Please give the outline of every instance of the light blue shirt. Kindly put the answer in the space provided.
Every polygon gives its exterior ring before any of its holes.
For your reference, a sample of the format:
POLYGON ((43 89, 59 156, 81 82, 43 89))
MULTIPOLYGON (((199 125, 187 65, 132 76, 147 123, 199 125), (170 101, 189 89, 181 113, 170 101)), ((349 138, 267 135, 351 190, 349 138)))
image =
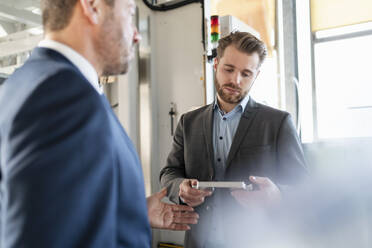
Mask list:
MULTIPOLYGON (((249 100, 249 95, 247 95, 234 109, 227 113, 224 112, 220 107, 216 98, 214 103, 213 122, 213 140, 215 181, 223 181, 225 173, 227 157, 243 112, 244 111, 249 100)), ((229 247, 224 243, 224 230, 220 219, 225 215, 219 211, 218 205, 223 204, 224 199, 219 196, 219 191, 215 190, 211 204, 212 204, 211 210, 213 215, 212 222, 210 226, 211 230, 205 248, 229 247)))
POLYGON ((229 151, 234 137, 239 123, 242 115, 249 100, 249 95, 247 95, 234 109, 227 113, 226 113, 220 108, 216 97, 214 105, 213 122, 213 138, 214 158, 215 180, 219 181, 224 180, 224 173, 226 166, 226 162, 229 151))

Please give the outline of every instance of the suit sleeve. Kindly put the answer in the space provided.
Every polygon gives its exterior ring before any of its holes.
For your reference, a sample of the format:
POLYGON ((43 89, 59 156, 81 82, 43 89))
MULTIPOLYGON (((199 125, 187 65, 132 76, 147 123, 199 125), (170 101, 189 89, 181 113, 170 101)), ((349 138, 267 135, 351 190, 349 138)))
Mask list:
POLYGON ((106 133, 107 127, 99 125, 106 116, 100 105, 99 96, 80 75, 73 71, 67 71, 57 73, 39 86, 27 99, 14 119, 9 139, 10 153, 5 181, 8 192, 6 203, 6 225, 3 233, 6 238, 6 247, 36 247, 40 248, 53 247, 57 248, 76 247, 111 247, 115 239, 115 218, 110 214, 115 213, 114 205, 110 197, 113 187, 112 166, 104 166, 111 153, 109 146, 110 134, 106 133))
POLYGON ((172 148, 169 154, 167 159, 166 166, 161 170, 160 175, 160 182, 162 186, 167 188, 168 196, 170 200, 179 205, 181 202, 179 198, 179 186, 185 178, 185 172, 184 149, 184 134, 183 129, 184 115, 182 115, 178 124, 176 130, 173 140, 172 148))
POLYGON ((294 126, 291 118, 289 114, 287 114, 282 121, 279 131, 277 139, 277 150, 278 172, 277 183, 282 191, 288 188, 288 185, 292 185, 300 183, 306 178, 308 173, 300 140, 297 134, 296 130, 294 126))

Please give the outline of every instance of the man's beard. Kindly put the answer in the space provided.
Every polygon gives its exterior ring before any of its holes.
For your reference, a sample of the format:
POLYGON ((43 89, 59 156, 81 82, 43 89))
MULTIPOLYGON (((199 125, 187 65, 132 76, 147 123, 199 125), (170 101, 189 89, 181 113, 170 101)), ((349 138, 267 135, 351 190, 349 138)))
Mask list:
POLYGON ((130 60, 131 58, 130 53, 133 45, 128 49, 125 42, 122 37, 123 37, 123 31, 120 27, 116 25, 115 21, 112 16, 106 18, 104 27, 108 27, 107 28, 106 32, 102 32, 99 42, 100 42, 100 52, 103 65, 102 72, 102 76, 119 75, 124 74, 128 72, 130 60))
POLYGON ((129 66, 128 62, 124 63, 125 62, 120 63, 116 63, 114 64, 112 62, 105 64, 105 66, 103 68, 102 76, 122 75, 126 74, 128 72, 129 66))
POLYGON ((234 104, 238 103, 248 94, 248 90, 246 91, 241 91, 243 90, 239 87, 231 83, 225 84, 222 87, 218 82, 217 78, 216 76, 214 82, 216 91, 219 97, 225 102, 230 104, 234 104), (240 93, 239 94, 235 95, 226 94, 223 90, 224 87, 228 87, 232 89, 236 90, 240 93))

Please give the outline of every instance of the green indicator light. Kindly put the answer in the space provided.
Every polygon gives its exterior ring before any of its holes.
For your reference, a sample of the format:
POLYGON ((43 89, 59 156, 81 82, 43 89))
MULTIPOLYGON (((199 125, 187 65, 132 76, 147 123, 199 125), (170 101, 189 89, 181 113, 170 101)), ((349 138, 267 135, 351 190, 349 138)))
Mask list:
POLYGON ((211 41, 214 42, 218 41, 219 39, 219 34, 217 33, 212 33, 211 36, 211 41))

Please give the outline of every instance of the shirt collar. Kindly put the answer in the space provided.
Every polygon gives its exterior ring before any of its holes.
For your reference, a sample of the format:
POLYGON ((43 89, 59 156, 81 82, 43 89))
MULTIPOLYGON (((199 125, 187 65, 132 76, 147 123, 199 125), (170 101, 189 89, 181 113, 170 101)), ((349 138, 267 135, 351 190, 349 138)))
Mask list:
MULTIPOLYGON (((248 102, 250 98, 249 94, 247 94, 239 103, 238 105, 233 108, 235 109, 239 106, 240 106, 242 111, 243 113, 245 109, 248 102)), ((221 111, 221 113, 223 112, 220 107, 217 99, 217 95, 216 94, 215 99, 213 109, 219 108, 217 109, 221 111)))
POLYGON ((45 39, 40 42, 38 46, 41 47, 48 48, 56 51, 62 54, 63 55, 75 65, 84 76, 91 84, 94 88, 99 94, 103 94, 103 91, 98 82, 98 76, 96 71, 89 61, 77 52, 68 46, 59 42, 49 39, 45 39))

